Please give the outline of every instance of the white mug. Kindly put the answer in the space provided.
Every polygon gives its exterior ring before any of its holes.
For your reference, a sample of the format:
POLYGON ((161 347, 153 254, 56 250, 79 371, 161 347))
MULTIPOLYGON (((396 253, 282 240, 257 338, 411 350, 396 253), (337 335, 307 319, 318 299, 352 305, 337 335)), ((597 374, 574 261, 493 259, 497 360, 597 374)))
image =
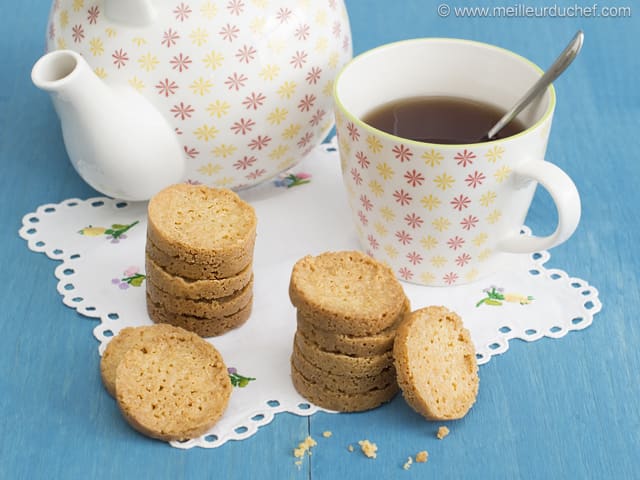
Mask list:
POLYGON ((494 105, 504 111, 508 110, 543 73, 539 67, 513 52, 487 44, 459 39, 427 38, 394 43, 371 50, 353 59, 337 77, 334 89, 336 124, 343 177, 360 242, 370 255, 389 264, 401 279, 418 284, 446 286, 470 282, 494 272, 505 266, 514 254, 530 253, 554 247, 568 239, 579 224, 581 208, 579 195, 573 181, 557 166, 544 160, 556 100, 555 90, 552 86, 518 116, 526 129, 513 136, 489 142, 458 145, 431 144, 398 137, 369 126, 361 119, 378 106, 401 99, 424 96, 443 96, 462 97, 494 105), (558 224, 553 234, 544 237, 522 235, 522 227, 538 182, 551 194, 558 213, 558 224))

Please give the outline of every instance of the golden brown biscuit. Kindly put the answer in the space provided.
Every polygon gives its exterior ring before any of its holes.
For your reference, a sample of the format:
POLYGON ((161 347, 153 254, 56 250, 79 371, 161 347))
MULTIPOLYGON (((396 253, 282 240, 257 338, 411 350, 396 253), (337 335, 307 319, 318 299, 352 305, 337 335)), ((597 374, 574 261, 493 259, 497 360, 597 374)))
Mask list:
POLYGON ((426 418, 432 420, 448 420, 461 418, 466 414, 476 400, 479 384, 478 370, 474 347, 469 332, 458 315, 441 306, 432 306, 415 311, 408 315, 398 328, 394 345, 394 355, 398 381, 407 402, 411 407, 426 418))

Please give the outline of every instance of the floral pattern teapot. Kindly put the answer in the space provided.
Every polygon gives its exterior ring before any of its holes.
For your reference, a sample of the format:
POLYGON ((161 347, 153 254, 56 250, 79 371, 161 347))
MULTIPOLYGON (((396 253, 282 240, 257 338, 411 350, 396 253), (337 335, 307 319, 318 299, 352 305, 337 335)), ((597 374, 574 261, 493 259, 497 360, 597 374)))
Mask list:
POLYGON ((105 194, 129 200, 146 200, 165 185, 180 181, 237 189, 260 183, 293 166, 322 141, 333 125, 332 90, 335 74, 352 56, 351 35, 346 9, 342 0, 55 0, 50 13, 47 37, 47 54, 35 64, 31 77, 37 86, 49 92, 61 121, 66 149, 76 170, 90 185, 105 194))

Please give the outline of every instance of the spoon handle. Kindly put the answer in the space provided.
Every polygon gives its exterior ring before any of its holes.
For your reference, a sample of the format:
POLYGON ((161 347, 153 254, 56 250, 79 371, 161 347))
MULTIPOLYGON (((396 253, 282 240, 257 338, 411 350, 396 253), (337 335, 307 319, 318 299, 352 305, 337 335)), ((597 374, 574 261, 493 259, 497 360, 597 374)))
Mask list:
POLYGON ((584 37, 583 31, 579 30, 571 41, 554 62, 551 66, 534 84, 525 94, 494 126, 487 134, 488 139, 492 138, 524 109, 527 105, 547 88, 572 62, 578 54, 582 46, 584 37))

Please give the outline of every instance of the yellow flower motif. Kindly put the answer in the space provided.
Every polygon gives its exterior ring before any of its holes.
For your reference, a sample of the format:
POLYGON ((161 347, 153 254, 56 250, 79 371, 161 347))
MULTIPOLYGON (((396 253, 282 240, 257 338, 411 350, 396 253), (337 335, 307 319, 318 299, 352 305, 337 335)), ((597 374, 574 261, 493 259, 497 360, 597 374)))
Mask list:
POLYGON ((104 47, 102 41, 99 37, 95 37, 91 39, 89 43, 90 47, 90 51, 93 56, 98 56, 103 54, 104 52, 104 47))
POLYGON ((198 94, 202 96, 206 94, 210 93, 210 91, 213 86, 212 82, 208 79, 204 79, 203 77, 200 77, 196 80, 189 86, 194 94, 198 94))
POLYGON ((442 175, 435 177, 434 182, 438 188, 442 189, 444 191, 451 187, 454 183, 455 181, 454 177, 447 175, 449 174, 443 173, 442 175))
POLYGON ((114 28, 108 27, 109 28, 105 28, 105 32, 109 38, 112 38, 116 36, 117 35, 117 31, 114 28))
POLYGON ((252 4, 257 7, 260 8, 264 9, 265 8, 268 6, 268 1, 266 0, 252 0, 252 4))
POLYGON ((329 66, 334 69, 337 67, 339 60, 339 53, 335 51, 330 54, 328 62, 329 66))
POLYGON ((280 170, 285 170, 292 166, 296 161, 295 157, 287 157, 286 159, 280 162, 276 167, 280 170))
POLYGON ((280 72, 280 66, 273 64, 265 65, 259 73, 259 75, 263 80, 268 81, 275 80, 273 79, 277 78, 280 72))
POLYGON ((488 236, 485 232, 478 234, 472 241, 474 244, 475 245, 479 247, 480 246, 484 243, 485 243, 488 238, 488 236))
POLYGON ((139 79, 135 76, 128 81, 128 82, 130 86, 139 92, 141 92, 144 88, 144 83, 139 79))
POLYGON ((430 262, 434 267, 439 268, 443 267, 447 262, 446 258, 444 256, 438 255, 431 258, 430 262))
POLYGON ((104 79, 108 77, 107 73, 103 67, 98 67, 94 69, 94 72, 99 78, 104 79))
POLYGON ((220 53, 214 50, 213 50, 203 58, 203 62, 206 67, 215 70, 221 66, 224 60, 224 56, 220 53))
POLYGON ((511 169, 505 165, 502 166, 502 167, 497 170, 494 174, 494 178, 495 177, 497 182, 501 183, 508 177, 511 172, 511 169))
POLYGON ((209 104, 207 108, 207 112, 208 112, 210 116, 214 117, 221 118, 229 113, 231 106, 228 102, 224 101, 217 100, 214 102, 209 104))
POLYGON ((379 235, 383 237, 387 235, 388 231, 386 227, 381 222, 377 222, 374 224, 374 228, 379 235))
POLYGON ((84 4, 84 0, 73 0, 72 6, 74 11, 78 12, 79 11, 83 8, 84 4))
POLYGON ((444 158, 443 155, 439 152, 433 149, 422 154, 421 158, 425 161, 425 163, 431 167, 439 166, 441 162, 444 158))
POLYGON ((217 14, 218 13, 218 9, 215 5, 208 1, 202 5, 200 9, 201 13, 203 17, 209 20, 213 19, 217 14))
POLYGON ((286 145, 281 144, 276 147, 270 152, 268 156, 272 159, 277 160, 281 159, 288 151, 289 147, 286 145))
POLYGON ((382 144, 378 138, 372 135, 367 137, 367 143, 369 150, 373 153, 377 153, 381 152, 383 148, 382 144))
POLYGON ((319 25, 326 25, 327 18, 326 11, 324 10, 317 10, 315 18, 315 22, 319 25))
POLYGON ((264 28, 266 24, 266 18, 264 17, 255 17, 251 22, 249 25, 250 30, 255 34, 261 34, 264 32, 264 28))
POLYGON ((62 10, 60 13, 60 25, 63 30, 68 24, 69 20, 69 18, 68 11, 66 10, 62 10))
POLYGON ((135 45, 139 47, 143 45, 146 45, 147 43, 146 39, 142 37, 136 37, 132 39, 132 41, 135 45))
POLYGON ((427 195, 429 196, 423 196, 421 200, 420 201, 424 208, 428 209, 430 211, 436 209, 440 206, 441 202, 438 198, 431 194, 427 195))
POLYGON ((501 159, 504 152, 504 148, 498 145, 494 146, 490 150, 485 153, 485 156, 489 162, 494 163, 499 159, 501 159))
POLYGON ((285 49, 287 45, 285 41, 281 38, 278 37, 274 37, 267 43, 267 47, 271 50, 276 54, 280 54, 285 49))
POLYGON ((496 209, 488 215, 486 219, 488 223, 493 224, 497 223, 500 219, 502 214, 500 210, 496 209))
POLYGON ((208 125, 204 124, 193 132, 199 140, 209 141, 210 139, 214 139, 219 132, 219 130, 213 126, 209 127, 208 125))
POLYGON ((486 249, 484 250, 478 254, 478 260, 483 261, 487 260, 491 254, 492 253, 490 249, 486 249))
POLYGON ((384 189, 383 187, 379 182, 375 180, 371 180, 368 185, 371 191, 376 197, 381 197, 384 193, 384 189))
POLYGON ((420 277, 421 281, 425 284, 430 284, 434 282, 435 281, 435 277, 432 273, 428 272, 423 272, 420 277))
POLYGON ((480 198, 480 204, 485 207, 487 207, 491 205, 495 200, 497 196, 495 192, 491 191, 487 191, 487 192, 483 194, 480 198))
POLYGON ((395 172, 394 171, 386 162, 376 164, 376 168, 379 174, 384 180, 388 180, 393 177, 395 172))
POLYGON ((291 81, 285 81, 280 87, 277 91, 278 95, 282 98, 290 99, 291 97, 295 92, 297 86, 295 82, 291 81))
POLYGON ((212 152, 215 157, 219 157, 226 158, 232 155, 237 149, 236 145, 228 144, 221 144, 213 148, 212 152))
POLYGON ((141 68, 148 72, 155 70, 156 66, 160 63, 157 57, 148 52, 146 55, 141 56, 138 60, 138 62, 141 68))
POLYGON ((437 239, 430 235, 427 236, 422 238, 420 241, 421 244, 425 250, 430 250, 436 247, 438 243, 437 239))
POLYGON ((62 37, 58 37, 57 42, 57 48, 60 49, 65 49, 67 48, 65 39, 62 37))
POLYGON ((228 176, 217 180, 214 185, 221 187, 225 187, 230 185, 234 183, 234 177, 228 177, 228 176))
POLYGON ((320 37, 317 41, 315 47, 314 46, 315 51, 319 53, 323 53, 327 50, 328 46, 328 39, 325 37, 320 37))
POLYGON ((440 217, 433 220, 432 225, 437 231, 442 232, 448 229, 451 225, 451 224, 450 220, 445 217, 440 217))
POLYGON ((301 128, 302 127, 298 124, 292 124, 284 130, 282 134, 283 138, 288 139, 293 139, 299 132, 301 128))
POLYGON ((391 208, 387 206, 380 208, 380 213, 385 221, 389 222, 394 220, 395 216, 395 214, 391 208))
POLYGON ((103 227, 95 227, 89 226, 91 227, 86 227, 80 230, 79 233, 85 236, 94 237, 100 236, 104 234, 105 233, 107 229, 103 227))
POLYGON ((479 271, 475 268, 471 270, 465 275, 466 280, 470 282, 474 281, 477 277, 479 273, 479 271))
POLYGON ((223 167, 221 165, 217 164, 208 163, 204 165, 202 165, 199 169, 198 167, 198 172, 204 175, 211 176, 221 171, 223 167))
POLYGON ((202 28, 198 27, 198 28, 192 31, 189 35, 189 37, 192 41, 192 43, 200 47, 206 43, 208 39, 208 32, 202 28))
POLYGON ((285 120, 288 114, 288 110, 284 108, 276 107, 267 117, 267 121, 272 125, 278 125, 285 120))
POLYGON ((398 252, 396 248, 391 244, 387 244, 384 248, 384 249, 388 256, 392 259, 394 259, 398 256, 398 252))
POLYGON ((332 79, 328 81, 327 81, 323 87, 322 91, 324 95, 329 96, 331 96, 333 91, 334 85, 334 80, 332 79))

